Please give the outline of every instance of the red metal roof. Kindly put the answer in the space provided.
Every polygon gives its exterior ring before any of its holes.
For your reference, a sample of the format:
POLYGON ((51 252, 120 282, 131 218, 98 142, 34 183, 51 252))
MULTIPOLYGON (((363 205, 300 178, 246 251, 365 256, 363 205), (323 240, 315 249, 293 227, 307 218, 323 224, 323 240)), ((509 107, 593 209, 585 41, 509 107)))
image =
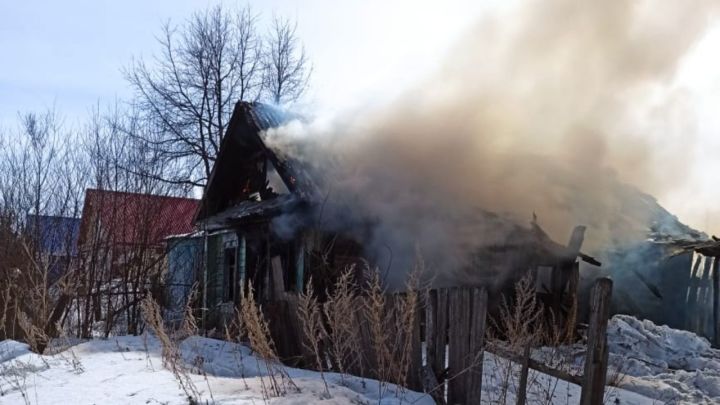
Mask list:
POLYGON ((86 192, 82 218, 79 245, 84 244, 91 230, 101 232, 103 240, 112 245, 135 244, 157 244, 170 235, 188 233, 193 231, 193 219, 199 205, 199 200, 187 198, 89 189, 86 192))

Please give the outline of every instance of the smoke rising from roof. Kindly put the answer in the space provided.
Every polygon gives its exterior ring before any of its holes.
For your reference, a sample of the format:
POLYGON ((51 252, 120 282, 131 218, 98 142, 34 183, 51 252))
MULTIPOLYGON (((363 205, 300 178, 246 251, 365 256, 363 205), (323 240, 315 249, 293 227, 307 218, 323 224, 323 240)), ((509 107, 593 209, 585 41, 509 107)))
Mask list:
POLYGON ((377 243, 393 253, 397 265, 408 265, 403 258, 412 258, 416 243, 434 265, 467 266, 467 248, 501 242, 508 236, 502 222, 484 220, 487 210, 525 223, 536 213, 540 223, 553 238, 564 243, 575 224, 588 225, 585 248, 594 253, 615 245, 644 239, 651 226, 659 226, 670 217, 653 199, 624 184, 630 184, 655 195, 661 195, 683 179, 696 133, 691 95, 673 86, 674 75, 683 56, 701 36, 719 7, 717 1, 638 1, 548 0, 529 2, 507 14, 483 18, 445 57, 442 69, 397 99, 365 111, 352 111, 332 119, 307 123, 295 122, 266 134, 268 142, 310 165, 317 166, 331 201, 341 197, 351 212, 377 219, 377 243), (333 157, 334 170, 327 170, 329 157, 333 157))

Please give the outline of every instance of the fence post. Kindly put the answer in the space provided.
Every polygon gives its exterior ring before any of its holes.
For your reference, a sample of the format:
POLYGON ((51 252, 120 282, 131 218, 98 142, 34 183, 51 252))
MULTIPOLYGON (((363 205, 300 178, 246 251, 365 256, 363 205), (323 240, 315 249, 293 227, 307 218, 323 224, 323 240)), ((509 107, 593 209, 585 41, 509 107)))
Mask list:
POLYGON ((608 278, 599 278, 594 284, 591 295, 587 348, 584 371, 584 377, 580 401, 580 405, 602 405, 606 380, 608 360, 607 339, 607 326, 609 315, 609 308, 613 282, 608 278))
POLYGON ((577 320, 578 304, 579 269, 579 263, 576 261, 573 266, 568 285, 568 295, 570 303, 570 307, 567 318, 566 325, 566 332, 565 339, 567 344, 572 344, 575 337, 577 320))
POLYGON ((438 378, 445 373, 447 359, 448 331, 448 289, 444 288, 437 291, 436 323, 435 326, 435 357, 433 365, 433 369, 438 378))
MULTIPOLYGON (((428 290, 425 299, 425 332, 426 354, 426 365, 422 371, 423 392, 430 393, 435 401, 444 401, 444 389, 439 388, 439 382, 437 378, 441 369, 435 368, 439 354, 437 350, 438 345, 437 340, 440 334, 437 330, 437 314, 438 290, 428 290)), ((443 330, 443 341, 444 343, 444 335, 445 331, 443 330)))
POLYGON ((480 404, 481 400, 484 351, 485 349, 485 333, 487 310, 488 294, 486 288, 475 288, 471 290, 470 323, 469 350, 468 354, 470 356, 470 367, 468 371, 467 386, 467 404, 480 404))
POLYGON ((713 293, 713 329, 715 346, 720 348, 720 256, 715 256, 713 262, 713 285, 712 289, 713 293))
POLYGON ((410 388, 416 391, 422 391, 423 387, 421 378, 422 364, 422 353, 421 330, 421 299, 420 294, 418 294, 416 307, 412 309, 415 313, 413 317, 413 322, 411 334, 411 354, 409 376, 408 384, 410 388))
POLYGON ((437 290, 429 290, 426 295, 424 309, 425 307, 425 331, 426 353, 426 362, 431 367, 435 365, 437 356, 436 351, 436 341, 437 337, 435 331, 437 323, 437 290))
POLYGON ((519 383, 516 395, 516 405, 526 405, 527 387, 527 381, 529 372, 529 368, 530 352, 531 346, 530 342, 526 342, 524 348, 522 357, 521 370, 520 376, 519 383))
POLYGON ((445 404, 445 385, 444 375, 446 367, 446 352, 448 343, 447 338, 448 333, 447 328, 448 310, 448 289, 442 288, 428 291, 425 302, 425 331, 426 353, 426 364, 423 368, 423 390, 431 395, 436 402, 440 404, 445 404))
POLYGON ((467 397, 467 372, 469 347, 470 319, 470 293, 469 288, 452 288, 449 292, 448 302, 449 312, 448 333, 449 337, 448 348, 448 366, 449 370, 448 377, 448 404, 460 404, 464 403, 467 397))

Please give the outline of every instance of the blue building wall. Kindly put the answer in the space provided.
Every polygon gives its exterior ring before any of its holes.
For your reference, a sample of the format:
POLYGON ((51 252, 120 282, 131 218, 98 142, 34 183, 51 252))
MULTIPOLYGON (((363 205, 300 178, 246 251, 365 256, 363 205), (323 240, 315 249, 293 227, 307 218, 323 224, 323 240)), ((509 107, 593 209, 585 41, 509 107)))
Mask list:
POLYGON ((171 323, 182 321, 185 308, 194 284, 199 281, 203 262, 203 237, 175 238, 168 240, 167 262, 168 268, 164 280, 166 295, 166 309, 165 320, 171 323))
POLYGON ((80 226, 80 218, 54 216, 34 215, 28 215, 26 228, 31 237, 36 238, 40 249, 44 253, 52 255, 66 255, 75 256, 77 253, 77 242, 80 226))
POLYGON ((37 215, 27 215, 26 233, 36 244, 48 267, 50 281, 54 282, 62 276, 65 271, 69 268, 72 258, 76 257, 78 252, 77 247, 81 219, 69 217, 37 215))

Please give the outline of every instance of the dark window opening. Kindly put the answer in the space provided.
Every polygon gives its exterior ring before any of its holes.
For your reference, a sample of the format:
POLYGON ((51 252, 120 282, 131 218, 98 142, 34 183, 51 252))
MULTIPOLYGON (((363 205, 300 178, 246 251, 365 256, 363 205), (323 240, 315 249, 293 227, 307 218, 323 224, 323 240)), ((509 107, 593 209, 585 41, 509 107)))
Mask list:
POLYGON ((270 255, 273 257, 279 257, 282 269, 282 281, 286 292, 296 291, 297 269, 297 248, 294 241, 283 241, 274 241, 271 246, 271 251, 270 255))
POLYGON ((249 237, 246 241, 246 272, 244 289, 247 294, 251 286, 254 291, 254 295, 256 299, 263 297, 263 278, 265 266, 265 256, 264 251, 265 243, 257 239, 251 239, 249 237))
POLYGON ((236 250, 235 246, 230 248, 225 248, 223 256, 224 256, 224 287, 223 302, 234 302, 237 298, 237 287, 238 281, 237 277, 236 250))

